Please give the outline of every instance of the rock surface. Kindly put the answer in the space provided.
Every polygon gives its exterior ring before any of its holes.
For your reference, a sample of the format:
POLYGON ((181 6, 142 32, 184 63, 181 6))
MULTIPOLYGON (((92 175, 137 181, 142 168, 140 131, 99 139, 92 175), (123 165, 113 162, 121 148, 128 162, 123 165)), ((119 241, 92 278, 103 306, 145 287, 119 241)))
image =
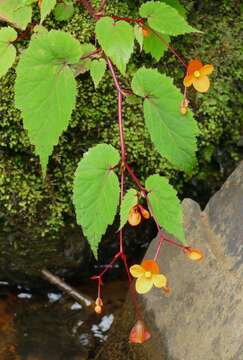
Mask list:
MULTIPOLYGON (((188 198, 183 201, 184 223, 187 240, 190 245, 202 249, 206 258, 201 262, 191 262, 182 251, 165 243, 163 247, 158 261, 162 273, 166 274, 173 290, 170 296, 164 296, 159 289, 155 289, 139 299, 142 306, 146 323, 152 334, 152 339, 141 346, 132 346, 128 344, 128 335, 133 322, 132 309, 129 300, 125 306, 122 318, 116 324, 110 338, 103 350, 98 354, 97 359, 113 359, 194 360, 241 360, 243 352, 243 161, 228 179, 221 189, 210 200, 204 211, 201 210, 198 204, 188 198)), ((157 239, 154 238, 144 258, 151 258, 155 255, 157 239)))

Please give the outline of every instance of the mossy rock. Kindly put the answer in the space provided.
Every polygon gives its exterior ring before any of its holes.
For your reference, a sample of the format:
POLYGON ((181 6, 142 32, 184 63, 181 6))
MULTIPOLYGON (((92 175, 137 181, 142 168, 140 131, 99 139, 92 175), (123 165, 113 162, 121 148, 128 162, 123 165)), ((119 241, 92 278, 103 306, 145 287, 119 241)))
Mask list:
MULTIPOLYGON (((64 132, 50 159, 47 176, 44 182, 41 177, 39 161, 34 153, 22 124, 20 113, 14 106, 14 90, 15 72, 12 68, 5 77, 0 80, 0 221, 1 228, 0 239, 0 278, 16 278, 16 274, 22 274, 19 279, 24 279, 25 275, 36 276, 43 266, 71 275, 79 274, 82 265, 87 266, 92 256, 87 256, 89 250, 80 230, 77 226, 72 201, 72 186, 74 173, 81 156, 89 147, 101 142, 111 143, 117 148, 119 143, 115 90, 108 72, 96 92, 88 73, 78 76, 78 92, 77 105, 68 130, 64 132)), ((124 109, 125 132, 129 162, 142 179, 152 173, 160 173, 169 177, 181 196, 189 196, 204 203, 221 184, 242 156, 242 134, 243 124, 240 115, 242 100, 240 96, 242 70, 240 56, 242 44, 240 33, 240 4, 229 1, 222 1, 220 6, 210 1, 183 1, 188 11, 188 18, 191 24, 206 33, 179 37, 173 42, 173 46, 188 60, 192 57, 200 57, 204 63, 213 63, 216 69, 212 77, 212 87, 207 95, 192 94, 190 98, 201 131, 199 139, 198 164, 193 173, 189 175, 174 171, 166 161, 155 151, 145 128, 140 103, 133 105, 126 103, 124 109)), ((90 41, 94 27, 94 23, 80 6, 76 6, 74 15, 69 22, 56 23, 51 14, 43 24, 48 28, 61 28, 72 33, 80 41, 90 41)), ((136 68, 144 64, 148 66, 157 66, 175 79, 175 83, 180 87, 184 73, 173 55, 168 53, 158 64, 148 55, 140 55, 136 53, 128 67, 128 77, 122 79, 125 86, 129 86, 131 77, 136 68)), ((125 1, 113 0, 108 2, 108 13, 124 16, 135 16, 135 8, 143 1, 125 1)), ((104 244, 113 244, 114 240, 113 227, 104 238, 104 244)), ((154 236, 148 231, 143 238, 140 232, 140 241, 147 241, 154 236)), ((24 48, 29 41, 23 41, 18 47, 24 48)), ((107 251, 107 245, 105 250, 101 252, 101 259, 107 251)))

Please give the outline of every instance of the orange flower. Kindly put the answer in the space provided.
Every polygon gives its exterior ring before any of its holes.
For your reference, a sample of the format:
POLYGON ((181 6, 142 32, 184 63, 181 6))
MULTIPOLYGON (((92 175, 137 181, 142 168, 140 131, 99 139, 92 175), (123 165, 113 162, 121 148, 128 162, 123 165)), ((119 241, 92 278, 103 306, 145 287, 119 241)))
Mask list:
POLYGON ((190 60, 190 61, 187 68, 187 73, 184 79, 183 83, 185 87, 189 87, 192 85, 199 92, 203 92, 201 93, 207 92, 210 86, 210 82, 208 77, 212 72, 214 68, 213 65, 203 65, 200 60, 195 59, 197 60, 190 60))
POLYGON ((138 320, 132 329, 130 333, 129 340, 130 343, 139 343, 139 344, 143 343, 151 338, 151 334, 149 332, 146 328, 144 323, 142 320, 138 320))
POLYGON ((144 260, 141 265, 137 265, 137 264, 130 267, 130 273, 131 273, 133 277, 137 278, 135 286, 138 293, 141 294, 148 293, 146 292, 150 291, 153 285, 158 288, 162 288, 166 287, 167 283, 167 281, 166 277, 162 274, 160 274, 160 270, 158 265, 155 261, 151 259, 152 260, 144 260))
POLYGON ((198 261, 202 260, 204 256, 203 257, 203 253, 199 250, 194 248, 186 248, 184 251, 190 260, 197 261, 198 261))

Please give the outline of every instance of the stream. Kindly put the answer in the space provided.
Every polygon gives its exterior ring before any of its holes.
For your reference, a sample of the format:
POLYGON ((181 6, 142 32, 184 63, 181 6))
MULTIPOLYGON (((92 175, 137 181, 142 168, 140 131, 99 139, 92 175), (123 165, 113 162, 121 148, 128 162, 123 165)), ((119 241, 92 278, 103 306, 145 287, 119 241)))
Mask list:
MULTIPOLYGON (((128 285, 126 280, 114 280, 116 281, 107 282, 103 288, 103 292, 104 312, 99 316, 85 306, 80 304, 68 296, 58 291, 50 291, 43 295, 34 294, 20 286, 14 288, 9 286, 8 283, 0 282, 0 360, 79 360, 94 359, 95 354, 105 341, 115 317, 118 315, 126 296, 128 285)), ((96 299, 97 291, 96 285, 93 281, 78 288, 81 293, 96 299)))

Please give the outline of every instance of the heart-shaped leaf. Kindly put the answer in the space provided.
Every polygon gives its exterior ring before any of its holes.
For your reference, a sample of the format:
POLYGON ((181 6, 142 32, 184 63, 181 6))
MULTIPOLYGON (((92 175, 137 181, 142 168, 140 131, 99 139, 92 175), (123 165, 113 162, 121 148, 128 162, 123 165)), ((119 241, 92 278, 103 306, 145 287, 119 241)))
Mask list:
POLYGON ((78 63, 81 53, 80 43, 68 33, 54 30, 48 33, 42 33, 32 39, 28 48, 21 56, 20 61, 16 69, 17 75, 15 86, 15 93, 16 107, 21 110, 24 122, 24 126, 27 130, 32 144, 35 144, 35 151, 40 157, 43 174, 45 174, 49 156, 52 152, 54 147, 58 142, 59 137, 67 127, 75 104, 76 96, 76 84, 73 72, 70 65, 78 63))
POLYGON ((197 123, 193 118, 192 112, 189 110, 186 115, 182 115, 179 110, 183 97, 179 90, 173 84, 172 79, 154 69, 147 69, 143 67, 136 72, 132 81, 132 89, 134 93, 144 98, 144 111, 145 123, 155 146, 162 156, 166 157, 177 169, 190 172, 195 164, 196 138, 198 131, 197 123))
POLYGON ((127 64, 133 51, 134 43, 134 32, 132 26, 125 21, 121 21, 115 22, 112 18, 108 17, 103 17, 97 22, 96 27, 96 36, 99 43, 106 54, 112 61, 117 67, 124 76, 127 64))
POLYGON ((92 61, 90 65, 90 73, 95 85, 95 88, 97 88, 105 73, 106 69, 106 61, 103 59, 96 60, 96 59, 92 61))
POLYGON ((118 178, 113 169, 112 169, 120 160, 120 156, 118 151, 110 145, 104 144, 99 144, 85 153, 79 164, 75 174, 73 193, 73 200, 78 224, 82 226, 83 231, 88 240, 96 258, 97 258, 98 245, 102 236, 106 232, 107 226, 113 223, 119 201, 119 192, 120 190, 118 178))
POLYGON ((155 1, 149 1, 142 5, 139 10, 140 14, 143 18, 147 18, 148 23, 151 28, 161 33, 169 35, 178 35, 186 33, 195 32, 199 31, 190 26, 184 18, 180 15, 176 9, 168 5, 163 2, 155 1))

